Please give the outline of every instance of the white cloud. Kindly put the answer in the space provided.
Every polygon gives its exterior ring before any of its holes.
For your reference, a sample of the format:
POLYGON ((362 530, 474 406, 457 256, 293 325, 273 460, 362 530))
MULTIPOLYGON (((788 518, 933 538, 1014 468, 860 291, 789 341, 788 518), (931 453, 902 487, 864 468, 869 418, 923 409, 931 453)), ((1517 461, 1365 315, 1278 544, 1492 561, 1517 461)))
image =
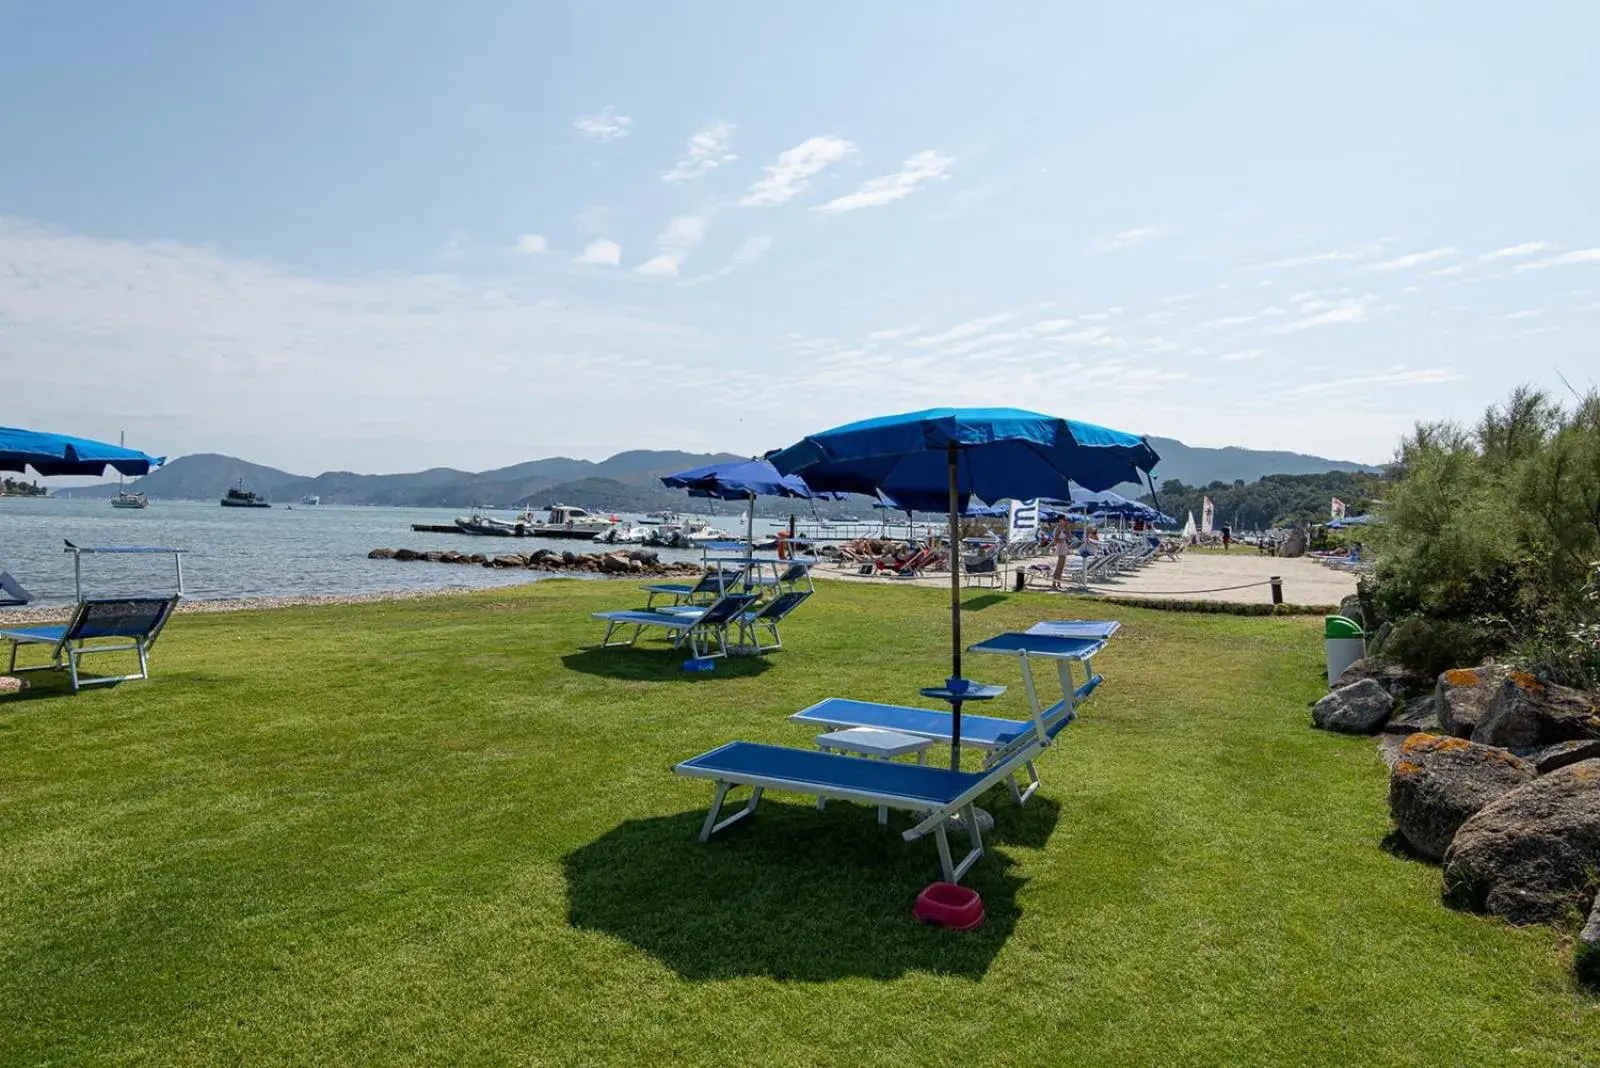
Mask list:
POLYGON ((578 263, 612 266, 619 265, 621 260, 621 246, 612 241, 603 238, 590 243, 574 261, 578 263))
POLYGON ((717 123, 700 130, 690 137, 686 145, 685 154, 677 161, 672 169, 662 174, 662 181, 668 183, 681 183, 704 175, 727 163, 737 160, 737 155, 727 150, 735 125, 731 123, 717 123))
POLYGON ((692 249, 700 243, 704 236, 706 225, 703 216, 685 215, 672 219, 657 239, 659 247, 658 254, 636 269, 639 273, 664 276, 675 276, 692 249))
POLYGON ((1459 380, 1464 376, 1445 368, 1431 368, 1411 370, 1396 367, 1387 371, 1363 375, 1346 375, 1326 382, 1311 383, 1286 390, 1284 396, 1291 398, 1303 398, 1348 392, 1378 385, 1392 385, 1396 386, 1436 384, 1459 380))
POLYGON ((776 163, 766 167, 764 177, 751 186, 739 202, 743 206, 771 206, 787 202, 806 189, 810 179, 831 165, 855 152, 855 145, 850 141, 834 137, 813 137, 781 153, 776 163))
POLYGON ((1512 312, 1499 317, 1506 320, 1522 320, 1536 318, 1543 314, 1543 309, 1526 309, 1512 312))
POLYGON ((730 275, 739 269, 761 259, 771 248, 774 240, 768 235, 756 235, 747 239, 734 251, 725 265, 713 271, 685 280, 682 284, 688 286, 700 285, 730 275))
POLYGON ((1129 247, 1155 237, 1160 231, 1152 225, 1127 229, 1116 234, 1101 246, 1103 251, 1115 251, 1129 247))
POLYGON ((1369 269, 1384 271, 1402 270, 1447 258, 1457 253, 1455 247, 1440 247, 1434 249, 1403 255, 1368 265, 1369 269))
POLYGON ((1244 362, 1256 360, 1267 355, 1268 349, 1255 349, 1239 350, 1219 355, 1218 360, 1225 362, 1244 362))
POLYGON ((1518 272, 1585 263, 1600 262, 1600 248, 1592 248, 1564 253, 1557 256, 1516 265, 1513 270, 1518 272))
POLYGON ((1276 270, 1324 263, 1358 261, 1380 253, 1387 241, 1378 241, 1366 245, 1348 249, 1339 249, 1318 253, 1296 256, 1247 266, 1246 270, 1276 270))
POLYGON ((549 247, 547 239, 543 236, 538 234, 523 234, 517 240, 514 247, 517 252, 529 254, 536 254, 546 252, 549 247))
POLYGON ((888 328, 872 331, 867 335, 870 340, 877 342, 882 342, 894 340, 914 334, 921 327, 915 326, 899 326, 901 327, 888 328))
POLYGON ((1325 310, 1273 329, 1274 333, 1292 333, 1321 326, 1365 322, 1368 318, 1367 309, 1365 303, 1354 303, 1325 310))
POLYGON ((1002 324, 1016 318, 1015 313, 1001 313, 964 322, 937 334, 929 335, 914 340, 908 343, 915 347, 928 347, 978 336, 987 332, 990 327, 1002 324))
POLYGON ((1484 261, 1491 261, 1512 258, 1522 258, 1539 253, 1552 250, 1555 246, 1548 242, 1542 241, 1534 241, 1502 248, 1480 255, 1478 259, 1484 261))
POLYGON ((1424 273, 1423 277, 1446 277, 1460 274, 1465 269, 1460 265, 1453 265, 1429 271, 1424 273))
POLYGON ((1209 329, 1239 326, 1251 323, 1257 319, 1257 315, 1238 315, 1218 318, 1199 324, 1199 329, 1209 329))
POLYGON ((599 142, 606 142, 626 137, 633 121, 630 117, 618 114, 614 106, 608 105, 596 113, 578 116, 573 122, 573 126, 584 139, 599 142))
POLYGON ((885 205, 908 196, 923 184, 943 178, 956 160, 935 150, 924 150, 906 159, 900 171, 871 179, 854 192, 817 206, 814 210, 835 213, 885 205))

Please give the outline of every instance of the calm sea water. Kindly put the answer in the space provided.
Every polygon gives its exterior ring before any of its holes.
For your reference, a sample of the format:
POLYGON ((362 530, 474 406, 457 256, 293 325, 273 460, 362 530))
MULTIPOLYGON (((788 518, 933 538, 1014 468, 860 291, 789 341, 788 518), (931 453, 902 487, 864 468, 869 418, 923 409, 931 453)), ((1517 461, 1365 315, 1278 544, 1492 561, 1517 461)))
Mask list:
MULTIPOLYGON (((114 510, 107 501, 40 499, 0 497, 0 570, 12 573, 42 604, 70 602, 74 596, 72 556, 63 551, 63 539, 81 546, 161 546, 188 549, 184 559, 185 594, 192 599, 318 594, 337 595, 467 585, 485 587, 522 583, 542 577, 538 572, 492 570, 473 566, 366 559, 372 548, 453 549, 465 552, 528 552, 541 547, 579 552, 603 548, 582 541, 492 538, 411 532, 411 524, 449 524, 461 511, 440 509, 320 506, 262 509, 225 509, 215 503, 155 501, 145 510, 114 510)), ((172 557, 83 557, 85 594, 112 595, 172 590, 172 557)), ((742 518, 726 514, 710 517, 717 528, 742 531, 742 518)), ((662 559, 700 559, 699 551, 661 550, 662 559)), ((758 519, 757 532, 775 531, 776 524, 758 519)))

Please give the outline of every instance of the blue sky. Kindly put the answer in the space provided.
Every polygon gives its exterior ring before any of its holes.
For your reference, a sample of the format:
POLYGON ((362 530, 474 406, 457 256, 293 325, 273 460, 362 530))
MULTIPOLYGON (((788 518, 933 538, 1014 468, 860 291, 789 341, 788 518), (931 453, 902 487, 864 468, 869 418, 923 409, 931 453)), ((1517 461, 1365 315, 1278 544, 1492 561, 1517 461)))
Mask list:
POLYGON ((7 422, 110 438, 168 454, 223 451, 298 471, 492 467, 551 453, 597 457, 635 446, 757 452, 849 419, 941 403, 1013 404, 1201 444, 1285 448, 1378 462, 1417 418, 1471 417, 1519 381, 1592 383, 1600 366, 1600 215, 1594 208, 1597 7, 1581 3, 881 4, 284 2, 262 5, 102 1, 0 7, 0 372, 7 422))

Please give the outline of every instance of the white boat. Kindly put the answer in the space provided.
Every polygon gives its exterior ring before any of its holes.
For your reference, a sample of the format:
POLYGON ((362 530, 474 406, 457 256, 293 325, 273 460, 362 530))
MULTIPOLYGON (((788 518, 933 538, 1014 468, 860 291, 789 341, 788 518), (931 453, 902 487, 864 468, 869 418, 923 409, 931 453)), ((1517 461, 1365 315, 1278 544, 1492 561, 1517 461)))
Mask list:
MULTIPOLYGON (((122 474, 119 470, 118 483, 119 491, 115 497, 111 499, 112 508, 127 509, 144 509, 148 507, 148 500, 144 494, 136 492, 127 491, 124 487, 122 474)), ((119 443, 125 445, 125 432, 119 435, 119 443)))
POLYGON ((615 523, 601 533, 594 536, 594 541, 609 544, 644 544, 651 536, 652 532, 643 526, 629 522, 615 523))
POLYGON ((308 506, 317 506, 321 503, 319 495, 308 495, 301 498, 300 504, 308 506))
POLYGON ((682 517, 672 513, 665 513, 672 516, 670 520, 664 520, 660 525, 661 534, 666 537, 692 537, 710 526, 706 520, 694 516, 682 517))
POLYGON ((675 512, 663 510, 663 511, 648 513, 640 520, 640 524, 657 526, 670 522, 675 522, 679 518, 675 512))
POLYGON ((688 540, 695 543, 740 540, 733 535, 718 528, 704 526, 696 532, 687 535, 688 540))
POLYGON ((533 523, 526 533, 533 537, 580 539, 593 540, 596 535, 603 533, 616 523, 616 517, 591 513, 579 507, 553 503, 548 510, 545 521, 533 523))

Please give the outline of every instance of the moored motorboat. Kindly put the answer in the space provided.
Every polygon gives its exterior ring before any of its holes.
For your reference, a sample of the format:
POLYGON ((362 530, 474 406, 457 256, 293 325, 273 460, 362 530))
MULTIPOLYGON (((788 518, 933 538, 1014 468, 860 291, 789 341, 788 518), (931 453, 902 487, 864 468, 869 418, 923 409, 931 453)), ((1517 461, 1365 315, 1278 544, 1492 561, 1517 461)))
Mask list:
POLYGON ((272 508, 271 503, 261 498, 253 491, 244 489, 244 482, 241 477, 236 487, 228 489, 226 494, 219 502, 223 507, 242 508, 272 508))

